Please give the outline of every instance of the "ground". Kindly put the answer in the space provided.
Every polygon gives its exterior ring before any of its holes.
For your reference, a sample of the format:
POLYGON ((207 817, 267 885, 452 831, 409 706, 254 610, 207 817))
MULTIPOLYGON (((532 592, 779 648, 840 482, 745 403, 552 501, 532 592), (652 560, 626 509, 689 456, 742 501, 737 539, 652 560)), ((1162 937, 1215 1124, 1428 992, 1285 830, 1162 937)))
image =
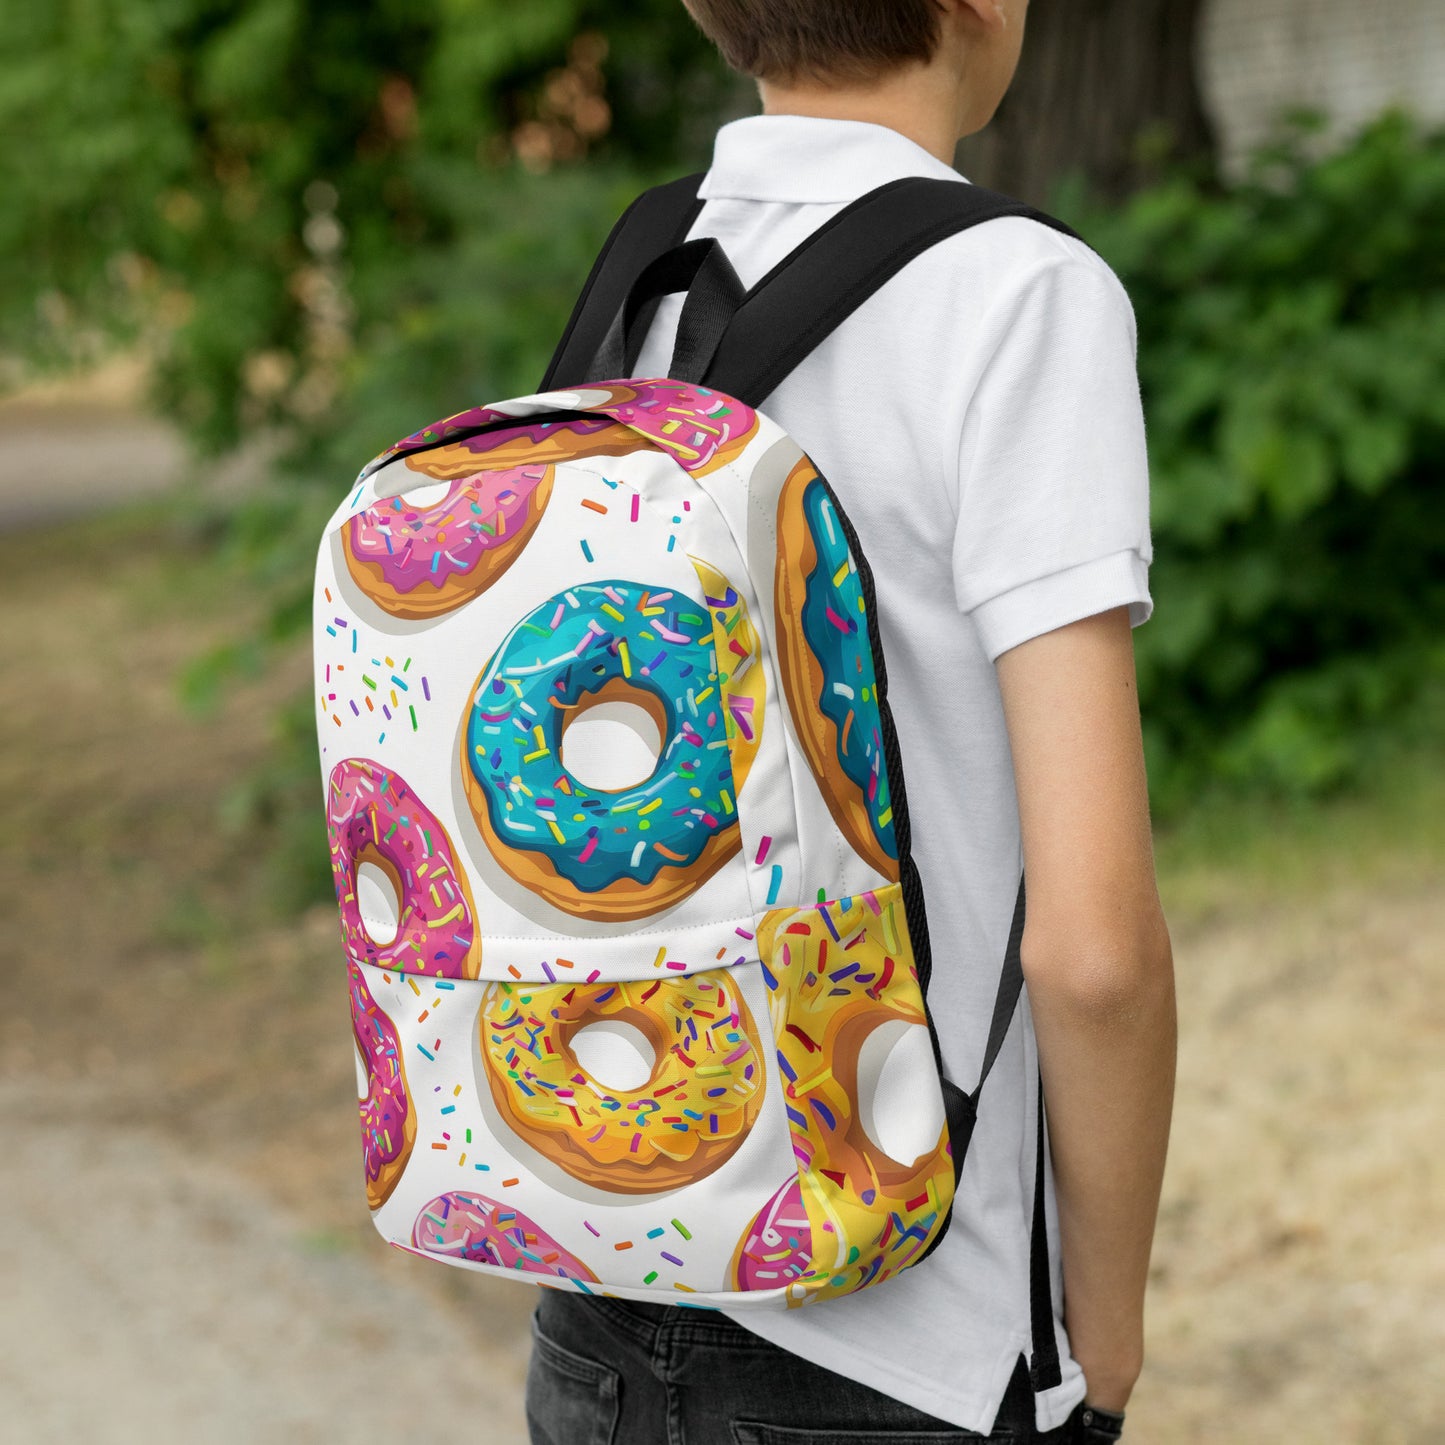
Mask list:
MULTIPOLYGON (((0 1384, 6 1440, 46 1442, 339 1441, 370 1433, 506 1445, 524 1440, 520 1405, 531 1291, 389 1252, 368 1223, 359 1178, 352 1055, 333 906, 280 914, 255 831, 229 824, 225 799, 273 751, 272 704, 306 685, 305 644, 201 715, 178 701, 176 667, 261 620, 265 601, 215 564, 162 498, 96 521, 54 520, 12 508, 0 588, 0 797, 0 945, 9 997, 0 1022, 0 1091, 8 1185, 0 1195, 0 1384)), ((1424 1445, 1445 1433, 1445 1234, 1440 1229, 1445 943, 1443 792, 1431 788, 1252 825, 1238 840, 1161 848, 1161 879, 1175 941, 1181 1008, 1180 1092, 1150 1299, 1150 1362, 1131 1411, 1130 1439, 1162 1445, 1304 1441, 1424 1445)), ((12 468, 0 492, 25 484, 12 468)))

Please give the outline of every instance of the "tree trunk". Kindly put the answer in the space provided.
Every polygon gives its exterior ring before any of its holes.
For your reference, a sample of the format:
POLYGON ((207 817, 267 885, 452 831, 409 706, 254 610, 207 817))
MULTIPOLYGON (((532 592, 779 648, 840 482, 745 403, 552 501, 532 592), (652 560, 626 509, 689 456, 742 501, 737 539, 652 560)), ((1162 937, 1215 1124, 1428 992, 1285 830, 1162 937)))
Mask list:
POLYGON ((1207 0, 1035 0, 1029 10, 1022 59, 1015 82, 989 127, 960 144, 958 168, 971 180, 1039 206, 1048 206, 1054 187, 1066 176, 1081 175, 1096 193, 1117 198, 1155 178, 1170 160, 1212 160, 1215 140, 1198 89, 1195 53, 1200 14, 1207 0))

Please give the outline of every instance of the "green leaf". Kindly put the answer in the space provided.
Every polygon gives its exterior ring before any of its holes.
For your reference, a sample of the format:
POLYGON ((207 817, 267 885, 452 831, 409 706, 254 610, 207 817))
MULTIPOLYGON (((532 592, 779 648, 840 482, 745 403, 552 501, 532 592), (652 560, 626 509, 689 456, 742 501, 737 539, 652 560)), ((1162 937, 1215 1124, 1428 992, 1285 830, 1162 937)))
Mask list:
POLYGON ((1409 457, 1412 438, 1408 421, 1381 411, 1352 416, 1350 426, 1340 429, 1339 438, 1341 471, 1347 481, 1360 491, 1370 495, 1376 494, 1403 469, 1409 457))

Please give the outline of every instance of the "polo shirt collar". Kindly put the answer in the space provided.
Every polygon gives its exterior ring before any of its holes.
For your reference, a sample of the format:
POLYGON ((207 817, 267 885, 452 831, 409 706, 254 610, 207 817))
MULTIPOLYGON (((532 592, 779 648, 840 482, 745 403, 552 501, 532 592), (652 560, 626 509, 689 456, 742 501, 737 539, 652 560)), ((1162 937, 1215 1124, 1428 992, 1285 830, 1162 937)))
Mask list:
POLYGON ((698 191, 702 200, 735 199, 799 203, 847 202, 876 187, 904 177, 923 176, 962 180, 958 172, 900 133, 885 126, 867 122, 786 115, 757 115, 730 122, 717 132, 711 166, 698 191))

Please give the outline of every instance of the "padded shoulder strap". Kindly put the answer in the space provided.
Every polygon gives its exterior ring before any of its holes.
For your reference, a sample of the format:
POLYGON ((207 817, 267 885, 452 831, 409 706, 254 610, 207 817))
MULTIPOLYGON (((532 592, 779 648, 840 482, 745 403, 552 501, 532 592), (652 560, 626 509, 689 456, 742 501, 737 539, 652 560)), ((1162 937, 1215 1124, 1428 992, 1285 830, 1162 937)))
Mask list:
POLYGON ((593 265, 538 391, 576 386, 589 379, 587 371, 635 280, 648 264, 683 240, 702 206, 697 194, 704 173, 697 173, 643 192, 619 218, 593 265))
POLYGON ((946 237, 986 221, 1007 216, 1027 217, 1068 235, 1077 235, 1061 222, 1007 196, 966 183, 917 176, 889 183, 858 199, 817 230, 751 289, 724 335, 706 375, 706 384, 757 407, 827 335, 912 259, 946 237))

